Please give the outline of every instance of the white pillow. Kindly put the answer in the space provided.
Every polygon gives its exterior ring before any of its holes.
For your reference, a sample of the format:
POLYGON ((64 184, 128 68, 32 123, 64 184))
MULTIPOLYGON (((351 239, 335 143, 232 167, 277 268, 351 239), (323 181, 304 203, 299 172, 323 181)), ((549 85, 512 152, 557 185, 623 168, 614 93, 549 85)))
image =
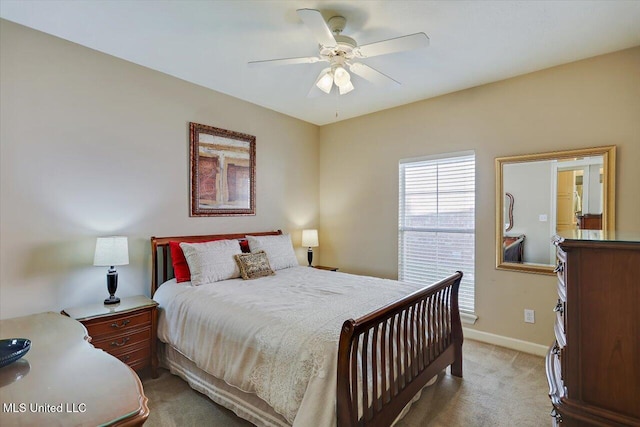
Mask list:
POLYGON ((252 254, 263 249, 266 253, 271 267, 274 271, 299 265, 292 244, 290 234, 281 234, 283 235, 263 236, 246 236, 252 254))
POLYGON ((242 252, 238 240, 218 240, 204 243, 180 243, 180 248, 182 249, 191 273, 191 281, 192 285, 196 286, 223 280, 240 277, 240 270, 233 256, 242 252))

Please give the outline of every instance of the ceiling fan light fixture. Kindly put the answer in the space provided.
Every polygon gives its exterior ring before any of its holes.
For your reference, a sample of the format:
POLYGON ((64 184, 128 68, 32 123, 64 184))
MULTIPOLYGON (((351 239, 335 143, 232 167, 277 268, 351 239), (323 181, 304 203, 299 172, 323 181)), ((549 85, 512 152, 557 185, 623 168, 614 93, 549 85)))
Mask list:
POLYGON ((347 84, 340 86, 339 87, 339 91, 340 95, 343 95, 348 93, 355 89, 354 88, 353 84, 349 81, 347 84))
POLYGON ((319 89, 328 94, 330 93, 334 80, 331 70, 327 70, 318 80, 316 83, 316 85, 319 89))
POLYGON ((340 66, 337 66, 334 71, 333 74, 333 79, 335 83, 338 87, 341 87, 346 85, 350 83, 350 74, 346 71, 344 67, 340 66))
POLYGON ((338 86, 340 95, 351 92, 354 88, 350 73, 375 84, 387 84, 392 83, 400 86, 399 82, 388 76, 363 63, 355 62, 359 59, 368 58, 416 49, 428 46, 429 38, 425 33, 421 32, 379 41, 359 46, 355 39, 342 34, 347 22, 346 18, 340 15, 332 16, 327 22, 319 10, 302 8, 295 10, 299 17, 312 33, 316 40, 319 47, 318 55, 311 57, 299 57, 254 61, 249 62, 250 66, 302 64, 313 64, 319 62, 328 63, 328 68, 321 70, 307 97, 315 97, 318 93, 316 87, 326 94, 330 94, 334 84, 338 86))

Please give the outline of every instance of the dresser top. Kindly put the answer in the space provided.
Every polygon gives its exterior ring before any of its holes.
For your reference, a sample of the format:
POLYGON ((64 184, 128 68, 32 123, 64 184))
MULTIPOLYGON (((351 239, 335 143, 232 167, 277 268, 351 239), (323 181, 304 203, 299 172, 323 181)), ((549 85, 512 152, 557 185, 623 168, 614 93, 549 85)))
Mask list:
POLYGON ((622 243, 626 242, 631 243, 640 243, 640 232, 623 232, 596 230, 574 230, 568 231, 559 232, 553 241, 564 241, 569 240, 584 241, 607 242, 618 242, 622 243))
POLYGON ((117 304, 106 305, 102 303, 96 303, 83 306, 63 309, 63 312, 69 316, 77 320, 82 321, 113 314, 119 314, 137 310, 145 307, 156 306, 159 304, 145 296, 121 297, 121 302, 117 304))

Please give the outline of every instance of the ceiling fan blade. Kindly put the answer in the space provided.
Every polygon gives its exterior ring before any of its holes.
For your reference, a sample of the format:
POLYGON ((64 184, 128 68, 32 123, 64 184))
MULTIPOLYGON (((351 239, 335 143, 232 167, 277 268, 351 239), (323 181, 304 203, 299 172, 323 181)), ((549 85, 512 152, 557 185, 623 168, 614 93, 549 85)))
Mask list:
POLYGON ((354 63, 349 66, 350 71, 359 76, 373 83, 382 85, 389 84, 400 85, 400 83, 394 79, 382 73, 367 65, 360 63, 354 63))
POLYGON ((333 47, 337 45, 336 41, 330 29, 319 11, 312 9, 298 9, 297 14, 311 31, 321 46, 328 47, 333 47))
POLYGON ((294 58, 288 58, 267 60, 253 61, 248 62, 248 65, 252 67, 257 66, 264 66, 262 65, 271 66, 275 66, 297 64, 303 64, 316 63, 322 61, 322 59, 317 57, 298 57, 294 58))
POLYGON ((362 58, 366 58, 409 50, 425 47, 429 45, 429 37, 424 33, 415 33, 415 34, 404 36, 363 45, 355 49, 356 56, 362 58))

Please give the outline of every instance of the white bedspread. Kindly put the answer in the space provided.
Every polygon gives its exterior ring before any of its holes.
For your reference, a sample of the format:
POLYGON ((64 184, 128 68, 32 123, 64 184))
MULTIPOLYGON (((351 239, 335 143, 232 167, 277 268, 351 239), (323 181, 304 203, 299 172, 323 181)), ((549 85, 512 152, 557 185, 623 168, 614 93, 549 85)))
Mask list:
POLYGON ((243 391, 256 394, 270 405, 294 426, 334 426, 336 422, 335 406, 336 388, 337 348, 341 326, 346 319, 359 317, 417 290, 419 286, 395 281, 320 270, 307 267, 295 267, 276 271, 276 275, 252 280, 233 279, 194 287, 188 282, 179 284, 172 280, 162 285, 154 295, 161 307, 158 326, 158 336, 164 342, 172 345, 190 359, 201 369, 243 391))

